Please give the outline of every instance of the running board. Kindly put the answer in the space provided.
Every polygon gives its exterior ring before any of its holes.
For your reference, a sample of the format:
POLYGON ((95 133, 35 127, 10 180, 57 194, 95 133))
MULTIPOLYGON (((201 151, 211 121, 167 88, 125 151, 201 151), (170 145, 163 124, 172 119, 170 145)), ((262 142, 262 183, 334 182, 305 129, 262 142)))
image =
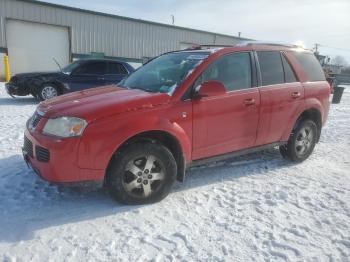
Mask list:
POLYGON ((213 162, 221 161, 239 156, 248 154, 261 151, 264 150, 278 146, 280 146, 285 144, 288 142, 277 142, 273 143, 260 146, 254 147, 249 148, 224 154, 211 157, 192 161, 192 163, 188 164, 187 168, 196 166, 200 166, 208 163, 213 162))

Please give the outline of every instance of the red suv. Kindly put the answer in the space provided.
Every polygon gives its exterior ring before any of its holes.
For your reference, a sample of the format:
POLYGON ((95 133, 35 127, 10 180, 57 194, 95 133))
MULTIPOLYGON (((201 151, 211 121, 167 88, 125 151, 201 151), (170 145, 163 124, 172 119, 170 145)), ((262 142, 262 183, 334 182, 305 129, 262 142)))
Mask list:
POLYGON ((63 183, 94 181, 103 181, 115 198, 123 203, 134 204, 148 203, 161 200, 168 194, 175 180, 184 181, 186 167, 270 147, 279 146, 282 157, 298 163, 309 157, 319 139, 322 127, 326 120, 329 108, 330 87, 316 58, 310 51, 292 46, 252 43, 239 46, 202 48, 166 53, 148 62, 117 85, 86 90, 69 94, 40 103, 33 117, 28 120, 23 149, 25 159, 42 178, 50 182, 63 183))

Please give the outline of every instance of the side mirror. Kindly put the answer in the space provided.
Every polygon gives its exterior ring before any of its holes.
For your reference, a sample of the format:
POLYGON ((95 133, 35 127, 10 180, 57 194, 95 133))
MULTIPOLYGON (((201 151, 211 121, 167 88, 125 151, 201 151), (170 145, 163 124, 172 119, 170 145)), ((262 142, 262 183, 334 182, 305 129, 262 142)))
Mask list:
POLYGON ((199 86, 199 90, 195 92, 195 97, 199 98, 206 97, 212 97, 222 95, 226 93, 226 88, 223 83, 214 80, 210 80, 203 83, 199 86))

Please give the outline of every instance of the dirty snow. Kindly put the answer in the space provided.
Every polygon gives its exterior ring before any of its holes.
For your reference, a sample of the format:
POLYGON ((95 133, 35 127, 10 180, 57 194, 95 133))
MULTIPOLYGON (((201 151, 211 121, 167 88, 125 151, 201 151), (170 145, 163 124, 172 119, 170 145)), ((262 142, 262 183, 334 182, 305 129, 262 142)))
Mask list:
POLYGON ((37 106, 35 100, 29 97, 13 99, 6 95, 2 83, 0 85, 0 261, 80 261, 84 260, 97 261, 113 260, 124 261, 141 261, 154 259, 154 261, 191 261, 195 260, 226 261, 349 261, 350 255, 350 89, 346 90, 342 102, 338 105, 332 105, 328 123, 313 155, 304 163, 296 165, 284 161, 276 150, 272 150, 189 170, 184 184, 177 183, 168 197, 160 203, 146 206, 125 206, 115 203, 104 190, 77 190, 51 185, 39 179, 23 162, 20 151, 25 122, 37 106))

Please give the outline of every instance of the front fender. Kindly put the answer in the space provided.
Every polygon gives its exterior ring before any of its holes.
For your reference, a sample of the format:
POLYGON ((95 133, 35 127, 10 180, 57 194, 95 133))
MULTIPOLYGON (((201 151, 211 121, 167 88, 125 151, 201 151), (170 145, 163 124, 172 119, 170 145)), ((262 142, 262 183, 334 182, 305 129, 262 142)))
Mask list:
POLYGON ((106 169, 110 160, 115 152, 127 141, 139 134, 152 131, 161 131, 166 132, 178 140, 186 160, 186 162, 190 162, 191 156, 191 140, 183 128, 176 122, 172 122, 167 118, 152 116, 147 116, 143 115, 135 118, 132 116, 119 121, 113 118, 99 121, 88 126, 84 132, 79 148, 79 167, 83 168, 100 169, 106 169))

